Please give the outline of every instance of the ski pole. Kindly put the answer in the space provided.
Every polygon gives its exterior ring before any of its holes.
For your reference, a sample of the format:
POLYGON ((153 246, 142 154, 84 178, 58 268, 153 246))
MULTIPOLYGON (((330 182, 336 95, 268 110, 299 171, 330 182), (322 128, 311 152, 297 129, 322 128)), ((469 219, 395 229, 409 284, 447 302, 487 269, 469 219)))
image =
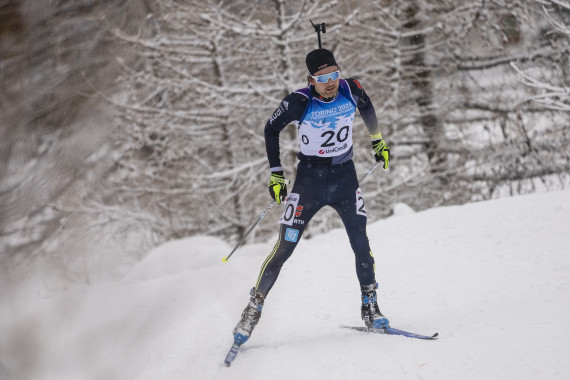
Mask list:
POLYGON ((241 245, 245 240, 247 237, 257 225, 264 217, 267 213, 274 205, 277 202, 273 201, 271 203, 259 217, 243 237, 233 249, 227 257, 223 258, 223 262, 227 262, 232 255, 241 245))
MULTIPOLYGON (((272 202, 259 217, 243 237, 233 249, 230 253, 229 255, 224 258, 223 257, 223 262, 227 262, 232 255, 241 245, 252 231, 274 205, 277 201, 272 201, 272 202)), ((289 180, 285 180, 285 184, 287 185, 291 185, 291 181, 289 180)))
POLYGON ((376 168, 379 164, 381 162, 376 162, 360 179, 358 182, 360 183, 364 181, 364 179, 368 177, 376 168))

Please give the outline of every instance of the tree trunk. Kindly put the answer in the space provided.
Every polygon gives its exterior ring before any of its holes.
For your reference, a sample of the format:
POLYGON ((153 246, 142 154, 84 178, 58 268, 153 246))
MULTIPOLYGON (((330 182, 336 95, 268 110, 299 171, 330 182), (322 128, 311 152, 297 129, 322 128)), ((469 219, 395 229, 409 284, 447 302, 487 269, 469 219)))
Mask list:
POLYGON ((403 18, 402 59, 404 81, 408 81, 411 87, 412 99, 417 105, 419 112, 418 121, 426 137, 425 149, 430 165, 430 171, 434 173, 442 169, 446 159, 441 149, 445 139, 445 132, 438 118, 436 105, 433 98, 432 69, 426 61, 426 35, 420 31, 424 25, 422 21, 422 10, 418 0, 403 1, 401 14, 403 18))

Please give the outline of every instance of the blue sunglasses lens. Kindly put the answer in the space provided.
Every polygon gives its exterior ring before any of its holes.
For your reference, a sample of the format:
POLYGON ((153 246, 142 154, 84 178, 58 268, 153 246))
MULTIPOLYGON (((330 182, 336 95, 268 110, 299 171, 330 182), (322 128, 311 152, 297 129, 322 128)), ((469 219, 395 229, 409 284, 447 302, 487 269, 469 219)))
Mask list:
POLYGON ((327 83, 330 78, 333 82, 334 81, 339 78, 340 74, 340 71, 336 71, 328 74, 325 74, 314 77, 313 77, 317 82, 322 83, 327 83))

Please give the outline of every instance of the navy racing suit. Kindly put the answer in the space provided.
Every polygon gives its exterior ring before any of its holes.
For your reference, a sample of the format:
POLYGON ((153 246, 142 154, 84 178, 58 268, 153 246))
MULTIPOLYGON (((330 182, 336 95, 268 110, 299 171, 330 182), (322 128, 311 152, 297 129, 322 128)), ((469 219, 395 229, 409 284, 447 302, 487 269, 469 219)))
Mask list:
POLYGON ((259 293, 267 294, 274 284, 284 263, 292 254, 311 218, 324 206, 330 206, 337 211, 344 225, 355 256, 357 277, 361 285, 375 284, 374 261, 366 233, 367 216, 363 197, 358 182, 352 158, 353 154, 352 131, 355 112, 357 107, 373 139, 382 138, 373 105, 359 82, 353 79, 340 79, 339 90, 334 99, 325 99, 314 90, 313 86, 298 90, 284 98, 279 107, 265 125, 265 138, 268 158, 271 171, 282 171, 279 148, 279 133, 290 123, 297 125, 301 149, 298 155, 299 160, 296 177, 293 188, 287 198, 280 222, 279 238, 273 249, 263 264, 254 290, 259 293))

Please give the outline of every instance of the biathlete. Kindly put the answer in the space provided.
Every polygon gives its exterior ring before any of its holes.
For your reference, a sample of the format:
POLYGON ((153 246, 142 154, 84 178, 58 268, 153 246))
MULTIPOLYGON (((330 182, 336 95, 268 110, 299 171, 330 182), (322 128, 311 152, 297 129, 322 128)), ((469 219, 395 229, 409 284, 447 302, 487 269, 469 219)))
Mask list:
POLYGON ((341 79, 340 69, 331 51, 324 49, 310 51, 306 58, 309 86, 294 92, 284 98, 265 126, 265 140, 270 169, 269 191, 271 196, 277 203, 286 202, 280 221, 279 238, 273 249, 263 263, 249 301, 233 331, 235 341, 240 345, 247 341, 260 318, 264 301, 275 282, 285 261, 290 257, 312 217, 324 206, 330 206, 336 210, 343 222, 355 255, 356 270, 361 290, 361 316, 368 328, 383 328, 389 326, 389 320, 380 313, 377 300, 374 260, 366 232, 367 215, 352 159, 353 153, 353 124, 356 108, 360 113, 371 137, 376 161, 382 161, 384 169, 389 167, 390 151, 383 139, 372 102, 358 81, 350 78, 341 79), (287 197, 287 188, 280 160, 279 134, 290 123, 297 125, 300 147, 297 175, 291 193, 287 197))

